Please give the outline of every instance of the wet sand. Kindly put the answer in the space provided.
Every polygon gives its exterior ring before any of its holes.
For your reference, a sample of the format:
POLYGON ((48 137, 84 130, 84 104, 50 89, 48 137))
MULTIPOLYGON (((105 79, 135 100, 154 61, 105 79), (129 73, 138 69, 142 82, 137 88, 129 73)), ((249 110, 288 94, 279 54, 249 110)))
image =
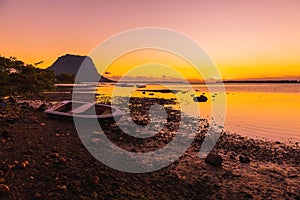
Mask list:
MULTIPOLYGON (((0 199, 300 199, 300 147, 299 143, 291 144, 250 139, 236 134, 223 133, 213 150, 212 154, 221 156, 222 160, 221 166, 214 166, 218 163, 213 161, 209 164, 199 157, 199 150, 206 131, 206 121, 202 120, 203 127, 198 133, 190 148, 176 162, 158 171, 141 174, 133 174, 117 171, 106 166, 98 161, 90 155, 83 145, 76 131, 73 121, 49 118, 44 113, 26 105, 11 106, 9 112, 1 112, 0 119, 1 128, 0 143, 0 199)), ((130 138, 120 140, 120 136, 125 134, 116 129, 106 129, 110 131, 108 137, 115 143, 134 152, 152 150, 154 139, 144 142, 130 138)), ((156 137, 161 141, 154 144, 159 148, 170 141, 170 137, 164 137, 170 133, 167 131, 156 137)), ((54 96, 47 101, 55 100, 54 96)))

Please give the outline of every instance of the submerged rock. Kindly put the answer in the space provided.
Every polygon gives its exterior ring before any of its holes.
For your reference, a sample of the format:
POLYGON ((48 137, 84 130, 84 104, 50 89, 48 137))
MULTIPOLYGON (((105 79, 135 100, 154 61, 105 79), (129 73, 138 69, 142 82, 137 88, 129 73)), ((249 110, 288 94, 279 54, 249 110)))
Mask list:
POLYGON ((205 162, 214 166, 219 167, 223 164, 222 163, 223 160, 221 156, 216 154, 210 153, 209 153, 206 158, 205 161, 205 162))
POLYGON ((200 97, 195 97, 192 99, 196 102, 207 102, 208 98, 206 96, 202 95, 198 96, 200 97))

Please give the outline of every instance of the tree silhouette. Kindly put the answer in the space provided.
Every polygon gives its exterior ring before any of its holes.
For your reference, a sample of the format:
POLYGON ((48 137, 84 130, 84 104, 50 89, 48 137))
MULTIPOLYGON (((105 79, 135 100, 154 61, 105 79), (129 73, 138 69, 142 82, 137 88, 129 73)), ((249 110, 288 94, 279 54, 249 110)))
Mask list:
POLYGON ((39 95, 41 91, 45 90, 49 90, 53 89, 55 81, 55 76, 54 72, 48 70, 42 69, 37 68, 30 64, 26 64, 22 61, 18 60, 14 57, 10 57, 8 58, 0 56, 0 85, 1 89, 0 92, 0 96, 11 96, 20 95, 24 96, 35 95, 39 95))

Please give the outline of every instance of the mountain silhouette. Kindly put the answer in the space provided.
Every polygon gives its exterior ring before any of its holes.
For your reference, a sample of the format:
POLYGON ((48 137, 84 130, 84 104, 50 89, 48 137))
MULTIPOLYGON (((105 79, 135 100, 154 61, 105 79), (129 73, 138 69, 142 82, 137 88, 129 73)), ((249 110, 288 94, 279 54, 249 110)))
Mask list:
POLYGON ((94 81, 107 82, 113 82, 113 81, 105 77, 100 75, 97 71, 95 66, 91 58, 87 56, 84 56, 67 54, 58 58, 51 66, 46 69, 51 70, 52 70, 57 74, 61 74, 61 73, 73 75, 77 76, 76 81, 79 82, 85 81, 89 81, 96 82, 94 81), (80 70, 80 74, 77 74, 79 70, 80 70))

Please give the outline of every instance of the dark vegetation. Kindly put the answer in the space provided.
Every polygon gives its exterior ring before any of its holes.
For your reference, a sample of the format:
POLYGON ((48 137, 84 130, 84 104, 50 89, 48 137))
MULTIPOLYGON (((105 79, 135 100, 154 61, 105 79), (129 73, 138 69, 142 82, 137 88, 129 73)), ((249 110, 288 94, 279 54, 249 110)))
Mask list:
POLYGON ((56 83, 74 83, 75 79, 75 75, 71 74, 61 73, 62 74, 57 74, 56 77, 56 83))
POLYGON ((12 57, 7 58, 0 55, 0 86, 1 88, 0 93, 0 97, 9 96, 20 96, 18 95, 29 97, 36 96, 40 96, 41 91, 50 91, 54 89, 54 83, 74 83, 74 75, 63 74, 59 74, 55 75, 54 71, 43 69, 38 68, 34 65, 30 64, 26 64, 22 61, 17 59, 18 58, 12 57))

